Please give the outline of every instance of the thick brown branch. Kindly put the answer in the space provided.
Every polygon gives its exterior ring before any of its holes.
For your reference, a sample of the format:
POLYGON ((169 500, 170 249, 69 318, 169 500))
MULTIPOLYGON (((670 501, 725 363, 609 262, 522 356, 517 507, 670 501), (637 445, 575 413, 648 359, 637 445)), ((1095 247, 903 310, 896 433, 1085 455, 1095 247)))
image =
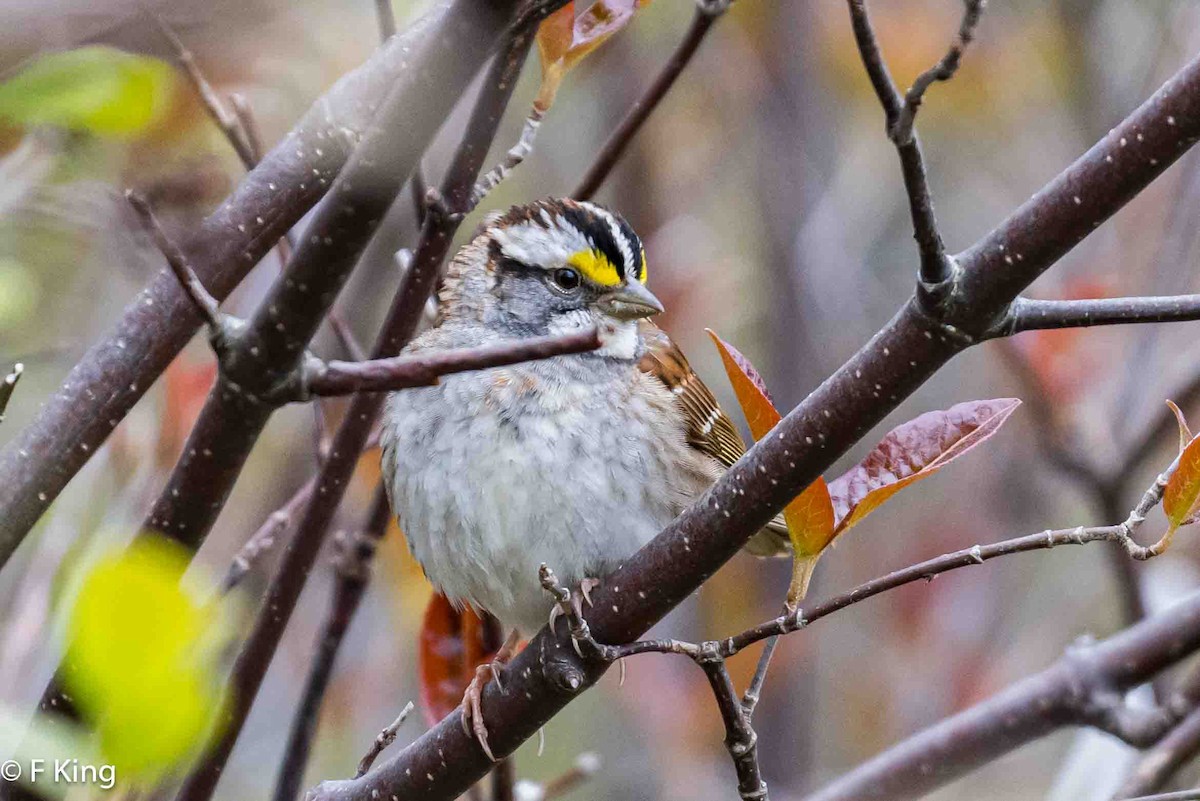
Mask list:
MULTIPOLYGON (((215 297, 221 300, 325 192, 367 125, 371 112, 392 85, 406 85, 413 114, 408 122, 420 128, 435 128, 442 120, 427 119, 428 81, 435 80, 448 96, 458 92, 446 84, 442 64, 486 51, 504 23, 504 3, 445 3, 379 50, 366 65, 342 78, 191 235, 182 245, 198 277, 215 297), (398 80, 402 74, 425 76, 418 80, 398 80)), ((89 349, 58 390, 49 397, 32 424, 0 452, 0 564, 6 561, 36 520, 191 337, 201 320, 171 273, 164 269, 133 301, 108 336, 89 349)))
POLYGON ((1191 321, 1200 319, 1200 294, 1173 296, 1109 298, 1078 300, 1041 300, 1022 298, 1015 300, 1005 315, 985 336, 998 337, 1008 336, 1025 331, 1128 324, 1191 321))
POLYGON ((920 797, 983 764, 1066 725, 1094 725, 1101 716, 1110 715, 1106 730, 1140 744, 1161 730, 1147 718, 1138 718, 1134 712, 1119 724, 1121 713, 1111 716, 1113 700, 1200 648, 1200 595, 1193 595, 1167 613, 1151 618, 1099 644, 1074 649, 1047 670, 1023 680, 985 702, 946 719, 876 757, 808 797, 805 801, 866 801, 873 798, 898 801, 920 797))
MULTIPOLYGON (((930 376, 992 324, 1026 286, 1160 174, 1200 137, 1200 60, 1191 62, 1106 137, 971 249, 956 257, 961 269, 943 321, 932 320, 912 299, 867 345, 783 419, 770 436, 759 441, 710 490, 600 586, 588 620, 598 640, 607 643, 630 643, 692 592, 803 489, 930 376)), ((505 694, 488 685, 482 701, 494 753, 505 757, 607 669, 604 661, 581 659, 570 645, 544 630, 511 662, 505 694)), ((365 801, 375 797, 419 795, 428 801, 454 798, 490 770, 492 764, 462 727, 456 711, 401 753, 358 781, 324 783, 313 794, 314 798, 365 801)), ((1184 604, 1143 625, 1186 628, 1193 623, 1184 604)), ((1153 642, 1138 638, 1135 642, 1150 649, 1153 642)))
POLYGON ((589 200, 600 187, 641 127, 661 101, 690 62, 713 24, 728 9, 729 1, 699 0, 695 14, 685 35, 645 93, 636 101, 602 147, 599 153, 570 196, 579 200, 589 200))
POLYGON ((359 362, 332 361, 324 364, 307 380, 306 391, 317 396, 334 396, 365 392, 380 392, 435 384, 440 376, 460 372, 496 367, 597 349, 603 343, 598 332, 594 329, 574 333, 531 338, 476 347, 432 352, 359 362))

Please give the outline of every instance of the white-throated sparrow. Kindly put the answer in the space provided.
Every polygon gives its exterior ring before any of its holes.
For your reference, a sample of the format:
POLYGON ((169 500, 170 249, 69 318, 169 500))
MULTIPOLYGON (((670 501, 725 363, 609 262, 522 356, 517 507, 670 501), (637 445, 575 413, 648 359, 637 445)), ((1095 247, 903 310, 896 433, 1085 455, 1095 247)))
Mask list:
MULTIPOLYGON (((537 581, 539 564, 546 563, 571 586, 609 573, 655 535, 745 451, 744 441, 667 335, 645 320, 664 309, 645 285, 647 275, 643 244, 623 218, 595 204, 545 199, 490 218, 450 263, 440 295, 440 312, 434 327, 412 341, 405 352, 461 347, 598 326, 605 344, 593 352, 444 377, 436 387, 403 390, 390 396, 382 424, 383 471, 391 500, 412 552, 433 584, 452 601, 491 612, 506 627, 528 634, 545 624, 553 603, 537 581)), ((781 520, 755 537, 746 549, 762 556, 786 551, 788 539, 781 520)), ((476 688, 472 713, 486 751, 476 688)))

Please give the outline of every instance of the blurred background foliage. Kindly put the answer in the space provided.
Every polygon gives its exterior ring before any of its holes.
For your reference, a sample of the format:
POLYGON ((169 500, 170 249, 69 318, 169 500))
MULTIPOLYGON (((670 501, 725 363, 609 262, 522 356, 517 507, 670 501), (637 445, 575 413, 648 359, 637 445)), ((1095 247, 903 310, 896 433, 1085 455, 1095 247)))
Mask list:
MULTIPOLYGON (((737 407, 704 329, 710 326, 752 358, 786 411, 867 339, 910 292, 916 263, 899 169, 853 45, 844 3, 737 0, 597 197, 623 212, 645 238, 654 289, 669 307, 664 323, 730 410, 737 407)), ((114 127, 55 118, 44 104, 32 109, 64 127, 30 126, 0 90, 0 359, 28 366, 0 434, 8 442, 160 264, 120 198, 125 186, 144 192, 179 236, 209 211, 243 174, 238 160, 174 64, 172 50, 140 8, 151 7, 180 35, 217 88, 246 95, 268 144, 275 142, 322 91, 368 55, 378 40, 373 3, 344 0, 8 0, 0 9, 0 76, 15 81, 63 49, 112 47, 156 61, 85 50, 143 71, 153 112, 114 127)), ((766 776, 778 798, 797 797, 896 740, 1044 666, 1083 632, 1103 636, 1121 627, 1121 602, 1102 545, 1015 558, 897 590, 785 641, 756 719, 766 776)), ((1200 45, 1200 7, 1183 0, 994 0, 956 79, 931 89, 919 119, 940 219, 952 250, 973 242, 1136 106, 1200 45)), ((64 493, 0 578, 0 705, 30 710, 61 650, 51 631, 56 569, 72 549, 115 547, 131 537, 177 455, 214 375, 206 343, 195 341, 64 493)), ((974 397, 1030 397, 1033 380, 1072 439, 1101 465, 1116 461, 1178 383, 1200 372, 1193 329, 1179 326, 1021 334, 1007 351, 999 344, 971 350, 924 386, 888 424, 974 397)), ((823 559, 810 594, 813 598, 947 550, 1050 527, 1107 522, 1094 499, 1044 459, 1028 405, 986 450, 896 500, 823 559)), ((520 751, 518 773, 536 779, 558 774, 584 749, 600 752, 607 767, 578 797, 683 800, 727 797, 731 783, 718 720, 702 675, 683 660, 649 656, 633 660, 623 689, 614 676, 549 724, 545 753, 520 751)), ((393 525, 329 690, 307 782, 348 775, 373 737, 416 692, 417 630, 429 590, 393 525)), ((622 32, 567 77, 530 157, 480 211, 568 191, 679 38, 693 11, 689 0, 655 0, 622 32)), ((1192 153, 1034 286, 1040 298, 1194 292, 1200 164, 1192 153)), ((326 558, 307 590, 218 791, 223 799, 267 794, 328 599, 333 572, 326 558)), ((196 567, 220 575, 249 533, 304 482, 314 465, 312 410, 294 406, 274 416, 196 567)), ((1063 733, 992 765, 936 797, 955 798, 1075 798, 1130 756, 1100 736, 1063 733)), ((722 635, 775 613, 788 583, 788 565, 738 557, 660 628, 688 639, 722 635)), ((876 2, 876 24, 894 74, 902 86, 941 55, 958 23, 959 4, 948 0, 876 2)), ((398 278, 390 253, 416 238, 408 203, 402 203, 343 296, 342 307, 359 335, 369 339, 398 278)), ((1169 556, 1138 568, 1151 607, 1197 586, 1200 549, 1186 531, 1169 556)), ((343 529, 361 524, 378 474, 378 453, 368 453, 338 518, 343 529)), ((496 159, 515 141, 539 80, 531 59, 495 148, 496 159)), ((277 271, 272 253, 227 302, 230 312, 247 313, 277 271)), ((1173 431, 1116 500, 1123 511, 1172 455, 1173 431)), ((455 141, 461 109, 425 161, 429 176, 438 176, 455 141)), ((397 16, 410 21, 427 3, 397 0, 397 16)), ((753 668, 753 652, 730 664, 743 685, 753 668)), ((250 596, 262 589, 270 558, 250 577, 250 596)), ((342 355, 326 331, 316 343, 322 355, 342 355)), ((853 464, 876 439, 870 436, 842 465, 853 464)), ((412 716, 400 739, 415 737, 421 716, 412 716)))

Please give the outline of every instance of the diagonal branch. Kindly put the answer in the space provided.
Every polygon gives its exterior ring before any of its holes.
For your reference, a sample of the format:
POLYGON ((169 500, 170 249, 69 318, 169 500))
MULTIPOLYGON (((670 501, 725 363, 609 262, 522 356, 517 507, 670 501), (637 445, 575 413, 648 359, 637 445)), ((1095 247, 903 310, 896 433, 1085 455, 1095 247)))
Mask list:
MULTIPOLYGON (((331 445, 328 459, 322 465, 313 497, 303 510, 294 536, 269 587, 251 631, 235 661, 230 678, 233 691, 227 722, 220 738, 181 788, 176 801, 205 801, 209 798, 237 739, 296 604, 384 399, 378 392, 356 395, 331 445)), ((439 202, 431 204, 414 257, 375 344, 374 359, 395 356, 415 332, 462 216, 452 211, 466 203, 515 85, 517 76, 529 50, 538 18, 518 13, 516 26, 504 41, 486 75, 461 142, 442 185, 439 202)))
POLYGON ((170 268, 197 311, 213 333, 222 329, 222 322, 218 301, 208 292, 188 262, 185 254, 165 232, 147 201, 133 190, 127 190, 125 195, 128 202, 138 216, 142 225, 150 234, 156 246, 165 257, 170 268))
MULTIPOLYGON (((877 335, 781 421, 770 437, 760 440, 698 500, 617 571, 595 592, 589 623, 601 643, 631 643, 695 589, 804 488, 956 354, 969 347, 1028 285, 1167 168, 1200 137, 1200 59, 1190 62, 1112 132, 956 260, 960 268, 955 294, 942 320, 933 320, 913 297, 877 335), (1013 252, 1023 255, 1010 266, 1003 258, 1013 252)), ((494 753, 504 757, 604 673, 607 663, 581 658, 570 646, 543 629, 511 663, 505 694, 488 685, 482 700, 494 753)), ((457 710, 402 752, 359 780, 325 783, 312 792, 313 798, 364 801, 376 797, 421 797, 429 801, 454 798, 489 771, 492 763, 464 730, 457 710)), ((1161 654, 1158 636, 1141 637, 1141 632, 1177 632, 1193 639, 1174 639, 1181 648, 1200 647, 1200 628, 1190 616, 1200 617, 1200 601, 1180 605, 1142 627, 1130 648, 1149 659, 1141 663, 1148 672, 1161 654)))
MULTIPOLYGON (((190 263, 212 296, 222 300, 271 247, 323 196, 369 123, 371 108, 377 106, 391 87, 402 87, 409 112, 407 134, 415 140, 427 138, 443 121, 435 106, 462 90, 448 80, 463 62, 482 57, 496 40, 514 7, 529 5, 521 0, 478 3, 453 0, 441 4, 401 35, 391 38, 366 64, 341 79, 194 232, 182 246, 190 263), (428 93, 427 87, 433 78, 444 92, 428 93)), ((163 269, 128 307, 109 335, 88 350, 59 389, 49 397, 33 422, 0 452, 0 565, 6 561, 38 518, 191 337, 201 320, 169 271, 163 269)))
POLYGON ((595 159, 570 195, 575 200, 588 200, 594 195, 626 150, 641 127, 661 101, 690 62, 714 23, 729 7, 731 0, 697 0, 697 7, 689 27, 680 42, 648 89, 633 105, 601 148, 595 159))
MULTIPOLYGON (((323 700, 343 638, 358 608, 370 578, 371 564, 378 544, 385 534, 391 515, 384 486, 380 484, 376 490, 362 530, 338 541, 339 550, 336 559, 336 582, 330 607, 317 641, 316 653, 309 667, 299 706, 293 718, 277 777, 273 798, 277 801, 294 801, 298 796, 323 700)), ((413 706, 410 702, 391 731, 395 732, 413 706)))
POLYGON ((916 798, 946 784, 974 768, 1067 725, 1094 725, 1106 718, 1103 729, 1139 746, 1162 734, 1162 724, 1132 708, 1113 706, 1122 695, 1200 648, 1200 593, 1183 600, 1169 612, 1142 622, 1096 645, 1074 648, 1047 670, 1018 682, 987 701, 944 720, 883 753, 806 798, 805 801, 895 800, 916 798))
POLYGON ((1172 296, 1107 298, 1079 300, 1041 300, 1019 297, 1010 306, 1007 312, 984 336, 989 338, 1009 336, 1025 331, 1128 324, 1191 321, 1200 319, 1200 294, 1172 296))

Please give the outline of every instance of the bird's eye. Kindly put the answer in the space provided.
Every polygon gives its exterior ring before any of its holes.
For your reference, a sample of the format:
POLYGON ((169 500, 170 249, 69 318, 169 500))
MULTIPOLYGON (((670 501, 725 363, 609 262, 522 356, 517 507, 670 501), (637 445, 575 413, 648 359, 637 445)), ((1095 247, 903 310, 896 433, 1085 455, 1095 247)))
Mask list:
POLYGON ((581 284, 581 276, 576 270, 569 268, 561 268, 554 271, 551 275, 552 280, 555 286, 562 291, 567 292, 572 292, 578 289, 581 284))

